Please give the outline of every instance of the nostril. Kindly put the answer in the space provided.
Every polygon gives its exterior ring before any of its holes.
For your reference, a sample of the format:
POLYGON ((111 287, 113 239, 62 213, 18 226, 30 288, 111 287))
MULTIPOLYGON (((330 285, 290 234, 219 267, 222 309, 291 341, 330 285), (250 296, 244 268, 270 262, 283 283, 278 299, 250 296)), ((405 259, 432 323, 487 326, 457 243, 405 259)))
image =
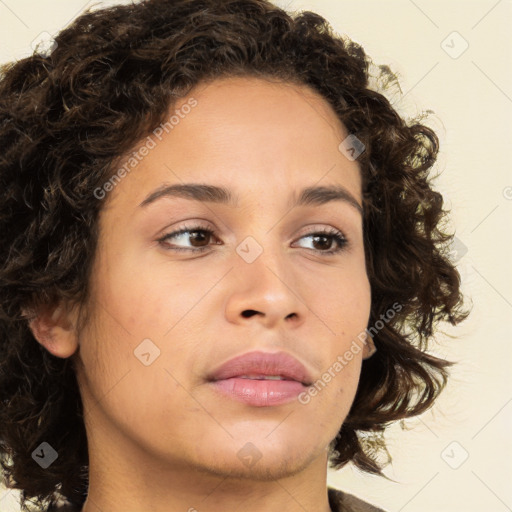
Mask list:
POLYGON ((243 317, 247 318, 251 317, 258 312, 254 311, 255 310, 246 310, 242 312, 243 317))

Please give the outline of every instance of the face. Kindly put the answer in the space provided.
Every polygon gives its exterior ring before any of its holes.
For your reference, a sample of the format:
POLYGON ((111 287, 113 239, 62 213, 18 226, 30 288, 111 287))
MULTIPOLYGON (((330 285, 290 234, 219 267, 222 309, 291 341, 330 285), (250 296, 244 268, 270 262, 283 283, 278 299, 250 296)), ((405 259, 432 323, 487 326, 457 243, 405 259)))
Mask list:
MULTIPOLYGON (((328 104, 309 88, 251 78, 231 78, 200 85, 172 109, 180 112, 170 129, 150 134, 153 142, 135 167, 118 182, 102 204, 99 241, 91 284, 91 319, 79 337, 79 383, 84 403, 90 448, 100 450, 103 443, 128 445, 172 468, 192 467, 222 475, 267 479, 299 471, 316 460, 326 461, 326 448, 338 432, 355 397, 364 349, 353 350, 351 361, 344 356, 368 325, 371 295, 364 259, 360 168, 337 148, 348 134, 328 104), (298 360, 317 384, 316 394, 301 383, 302 395, 297 395, 297 382, 284 400, 266 404, 231 397, 208 379, 214 370, 232 358, 253 351, 288 354, 298 360), (225 188, 233 199, 229 203, 195 195, 152 195, 163 187, 193 183, 225 188), (294 204, 307 187, 336 187, 343 192, 341 199, 294 204), (249 465, 246 455, 259 460, 249 465)), ((246 379, 248 395, 258 386, 278 392, 283 383, 246 379)))

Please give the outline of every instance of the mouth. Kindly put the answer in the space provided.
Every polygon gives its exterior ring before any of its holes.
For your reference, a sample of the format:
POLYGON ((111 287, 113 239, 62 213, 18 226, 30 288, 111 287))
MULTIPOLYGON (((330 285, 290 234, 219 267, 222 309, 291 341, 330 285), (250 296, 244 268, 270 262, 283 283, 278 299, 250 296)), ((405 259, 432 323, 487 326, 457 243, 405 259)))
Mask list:
POLYGON ((211 381, 210 384, 214 390, 221 394, 224 398, 233 399, 251 406, 264 407, 282 405, 290 402, 296 399, 298 395, 306 389, 305 385, 294 380, 288 380, 275 376, 267 376, 255 378, 251 378, 247 376, 239 376, 219 380, 211 381))
POLYGON ((294 380, 292 379, 286 379, 285 377, 273 375, 258 375, 252 374, 254 375, 241 375, 236 377, 239 378, 252 379, 259 380, 294 380))
POLYGON ((254 406, 272 406, 285 404, 293 400, 313 382, 312 378, 304 366, 295 358, 283 352, 275 353, 260 352, 256 351, 244 354, 230 360, 219 367, 208 376, 208 382, 212 388, 226 398, 230 398, 254 406))

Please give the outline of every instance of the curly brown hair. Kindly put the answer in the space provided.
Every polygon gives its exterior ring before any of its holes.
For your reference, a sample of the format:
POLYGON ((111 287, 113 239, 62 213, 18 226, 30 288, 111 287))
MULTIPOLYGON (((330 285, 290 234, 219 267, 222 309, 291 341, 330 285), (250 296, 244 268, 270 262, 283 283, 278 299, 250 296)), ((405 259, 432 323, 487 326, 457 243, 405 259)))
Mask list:
MULTIPOLYGON (((360 46, 345 36, 336 35, 326 20, 314 12, 288 13, 265 0, 152 0, 87 12, 58 34, 54 51, 49 55, 35 54, 0 68, 0 228, 0 456, 6 485, 20 490, 23 510, 30 499, 53 505, 59 495, 81 507, 87 495, 88 452, 82 405, 73 360, 55 357, 37 342, 29 328, 26 313, 66 300, 87 304, 91 267, 97 244, 97 219, 103 203, 92 194, 112 176, 120 159, 163 121, 172 105, 200 82, 228 76, 253 76, 309 86, 328 101, 347 130, 366 145, 359 159, 363 185, 365 259, 372 292, 370 324, 374 325, 396 301, 403 307, 373 336, 378 352, 364 361, 357 393, 350 411, 331 447, 329 466, 338 469, 350 461, 364 471, 383 475, 378 456, 386 450, 382 434, 392 422, 417 415, 429 409, 447 382, 449 362, 426 352, 436 327, 443 320, 455 325, 469 314, 463 310, 460 276, 447 254, 453 234, 445 233, 442 195, 431 188, 432 172, 440 144, 434 131, 416 119, 406 123, 382 93, 369 88, 371 60, 360 46), (58 451, 59 458, 46 470, 34 463, 31 453, 44 440, 58 451)), ((396 84, 396 78, 386 65, 380 67, 380 77, 396 84)))

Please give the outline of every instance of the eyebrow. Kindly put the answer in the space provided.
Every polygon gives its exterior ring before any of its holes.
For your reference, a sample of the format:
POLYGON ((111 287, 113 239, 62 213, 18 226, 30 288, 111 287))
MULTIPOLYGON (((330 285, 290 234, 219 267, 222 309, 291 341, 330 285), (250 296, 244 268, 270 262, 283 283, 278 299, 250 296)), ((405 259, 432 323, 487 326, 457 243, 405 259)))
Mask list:
MULTIPOLYGON (((162 198, 173 197, 183 198, 203 202, 210 202, 220 204, 224 204, 233 207, 238 207, 238 196, 234 196, 228 188, 213 185, 197 183, 187 183, 183 184, 162 185, 148 195, 139 205, 139 207, 145 207, 154 202, 162 198)), ((323 205, 335 201, 342 201, 354 207, 359 213, 363 214, 363 208, 349 191, 345 188, 341 186, 321 186, 317 187, 308 187, 301 190, 299 196, 293 194, 291 200, 291 207, 314 205, 323 205)))

